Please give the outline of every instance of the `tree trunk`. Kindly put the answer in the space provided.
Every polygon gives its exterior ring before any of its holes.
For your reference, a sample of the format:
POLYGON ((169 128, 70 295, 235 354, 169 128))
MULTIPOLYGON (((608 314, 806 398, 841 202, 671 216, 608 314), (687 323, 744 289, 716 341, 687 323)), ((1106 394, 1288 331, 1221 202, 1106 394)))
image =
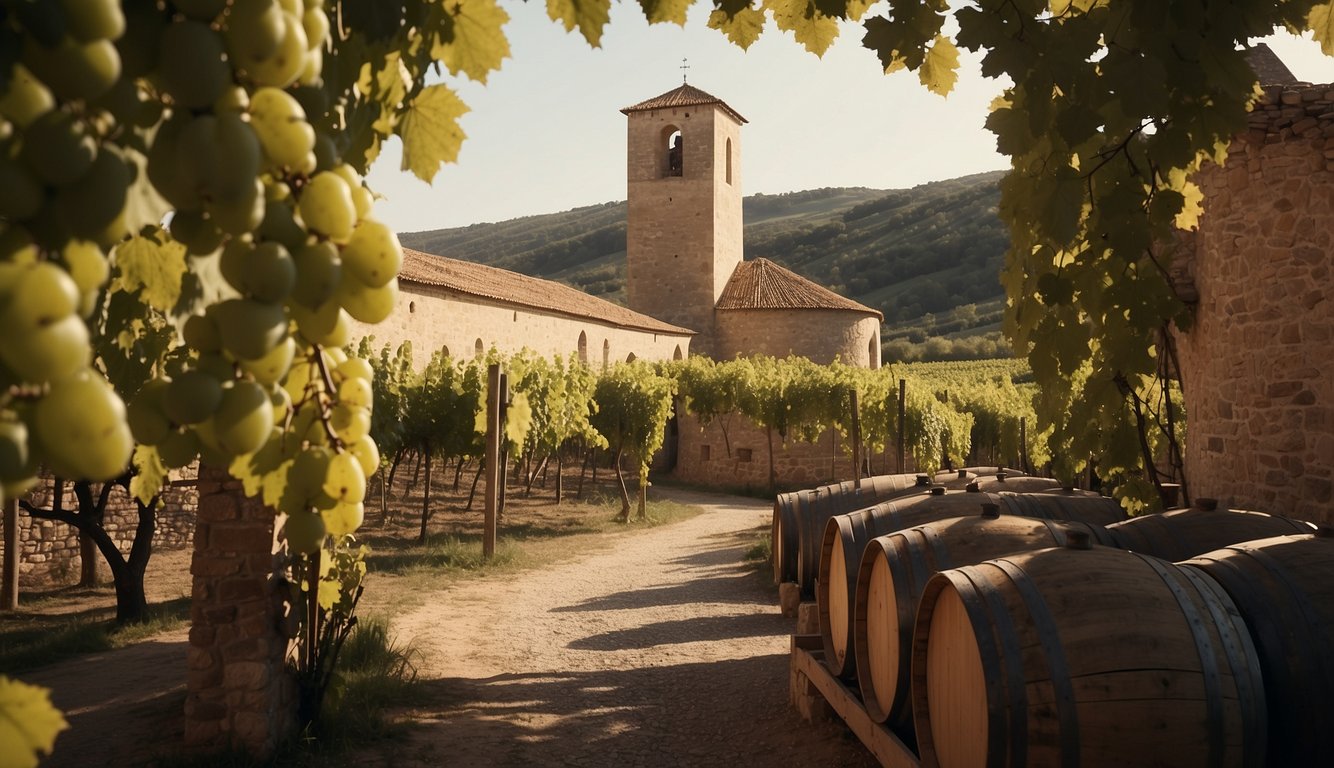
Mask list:
POLYGON ((646 467, 641 463, 639 475, 639 480, 637 492, 637 514, 639 521, 647 520, 646 503, 646 496, 648 484, 646 467))
POLYGON ((421 513, 421 525, 417 543, 425 543, 427 539, 427 526, 430 516, 431 472, 432 468, 431 451, 429 445, 424 446, 425 482, 421 513))
POLYGON ((469 497, 464 510, 470 511, 473 507, 474 502, 478 485, 486 466, 485 459, 479 460, 479 466, 471 485, 469 497))
POLYGON ((406 453, 406 448, 400 448, 396 453, 392 462, 388 480, 392 496, 392 488, 396 475, 398 469, 406 453))
POLYGON ((558 451, 556 454, 556 471, 557 471, 555 483, 555 498, 557 507, 561 504, 563 495, 563 460, 562 453, 558 451))
POLYGON ((385 467, 381 466, 378 470, 379 480, 379 495, 381 518, 381 524, 383 525, 388 523, 386 488, 388 481, 385 467))
POLYGON ((585 451, 581 465, 580 474, 576 490, 576 500, 582 500, 583 496, 584 482, 585 474, 588 468, 592 453, 591 449, 585 451))
POLYGON ((452 487, 453 491, 457 492, 459 488, 462 474, 466 461, 466 457, 460 455, 457 459, 452 487))
POLYGON ((156 512, 160 497, 154 497, 147 506, 135 499, 138 510, 138 524, 128 560, 122 568, 112 567, 117 601, 117 624, 140 623, 148 619, 148 606, 145 593, 144 580, 146 569, 152 554, 152 546, 156 528, 156 512))
POLYGON ((766 432, 768 447, 769 481, 769 495, 776 495, 776 472, 772 436, 773 432, 772 427, 767 427, 766 432))

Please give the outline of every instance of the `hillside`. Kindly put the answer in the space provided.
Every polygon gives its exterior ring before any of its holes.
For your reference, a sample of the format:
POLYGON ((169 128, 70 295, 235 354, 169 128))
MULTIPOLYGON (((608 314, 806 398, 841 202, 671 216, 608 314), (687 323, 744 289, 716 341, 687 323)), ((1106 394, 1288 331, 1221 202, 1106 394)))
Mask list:
MULTIPOLYGON (((890 358, 914 357, 908 344, 920 345, 936 337, 932 357, 949 356, 950 339, 996 336, 1003 295, 997 279, 1008 237, 996 215, 999 171, 921 185, 907 190, 828 188, 776 195, 754 195, 744 198, 746 259, 764 256, 855 300, 880 310, 886 316, 883 337, 890 358)), ((450 229, 400 234, 405 246, 564 282, 616 303, 624 302, 626 203, 614 202, 556 213, 450 229)))

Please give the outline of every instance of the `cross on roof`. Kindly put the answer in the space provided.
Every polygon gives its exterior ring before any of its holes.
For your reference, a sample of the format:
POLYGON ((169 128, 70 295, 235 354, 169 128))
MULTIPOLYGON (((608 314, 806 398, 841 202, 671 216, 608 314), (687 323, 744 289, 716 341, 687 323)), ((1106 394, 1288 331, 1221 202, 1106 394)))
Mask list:
POLYGON ((683 58, 682 61, 683 62, 680 68, 683 72, 683 84, 687 83, 687 70, 689 69, 688 60, 687 58, 683 58))

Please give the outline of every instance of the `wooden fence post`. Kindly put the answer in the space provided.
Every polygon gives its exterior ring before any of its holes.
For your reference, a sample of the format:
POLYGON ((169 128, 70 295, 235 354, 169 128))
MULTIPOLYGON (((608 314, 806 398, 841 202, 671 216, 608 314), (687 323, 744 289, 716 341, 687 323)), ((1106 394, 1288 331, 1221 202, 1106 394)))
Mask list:
POLYGON ((854 487, 860 490, 862 474, 862 451, 860 425, 859 393, 854 387, 850 393, 851 414, 850 429, 850 438, 852 442, 852 457, 854 468, 854 487))
POLYGON ((486 417, 485 470, 486 478, 484 510, 483 557, 488 558, 494 557, 496 545, 497 517, 500 500, 499 483, 503 475, 501 448, 500 416, 503 400, 501 389, 501 380, 500 365, 492 363, 488 367, 486 417))
POLYGON ((902 475, 905 471, 905 452, 906 398, 906 380, 900 377, 899 382, 898 407, 898 453, 897 472, 902 475))

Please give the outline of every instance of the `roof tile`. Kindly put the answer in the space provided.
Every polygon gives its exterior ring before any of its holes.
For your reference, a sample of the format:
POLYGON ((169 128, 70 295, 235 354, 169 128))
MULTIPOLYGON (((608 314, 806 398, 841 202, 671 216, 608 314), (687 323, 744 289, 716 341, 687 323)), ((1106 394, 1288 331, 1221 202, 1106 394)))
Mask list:
POLYGON ((481 264, 430 254, 404 247, 404 260, 399 276, 401 281, 441 287, 480 298, 607 323, 627 328, 657 333, 693 336, 693 331, 672 325, 584 293, 567 285, 481 264))
POLYGON ((716 304, 717 310, 804 310, 808 309, 856 311, 883 318, 880 312, 831 291, 765 258, 759 258, 738 264, 716 304))
POLYGON ((621 112, 628 115, 633 112, 648 111, 659 109, 690 106, 717 104, 740 123, 748 122, 745 118, 720 99, 688 84, 684 84, 679 87, 656 97, 622 109, 621 112))

